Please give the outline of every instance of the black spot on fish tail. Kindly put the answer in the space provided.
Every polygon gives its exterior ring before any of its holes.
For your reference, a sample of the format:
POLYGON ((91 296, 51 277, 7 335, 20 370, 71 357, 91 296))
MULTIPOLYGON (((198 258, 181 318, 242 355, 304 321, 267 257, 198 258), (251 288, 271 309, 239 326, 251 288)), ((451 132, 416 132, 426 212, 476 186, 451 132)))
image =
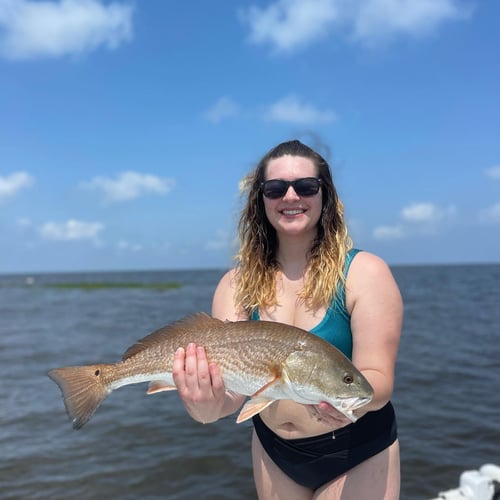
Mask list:
POLYGON ((59 387, 61 391, 68 416, 72 419, 73 429, 79 429, 88 422, 99 406, 109 393, 105 385, 101 383, 100 374, 102 371, 94 366, 75 366, 55 369, 49 371, 48 375, 59 387))

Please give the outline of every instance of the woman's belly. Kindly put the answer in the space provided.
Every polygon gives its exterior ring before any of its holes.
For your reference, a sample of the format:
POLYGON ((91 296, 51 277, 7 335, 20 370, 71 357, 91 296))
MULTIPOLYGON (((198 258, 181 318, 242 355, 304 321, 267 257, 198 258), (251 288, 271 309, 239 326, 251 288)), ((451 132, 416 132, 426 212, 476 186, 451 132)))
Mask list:
POLYGON ((321 421, 310 413, 306 405, 299 404, 291 400, 278 400, 259 414, 265 424, 278 435, 285 439, 294 439, 314 436, 330 432, 342 426, 332 427, 332 425, 321 421))

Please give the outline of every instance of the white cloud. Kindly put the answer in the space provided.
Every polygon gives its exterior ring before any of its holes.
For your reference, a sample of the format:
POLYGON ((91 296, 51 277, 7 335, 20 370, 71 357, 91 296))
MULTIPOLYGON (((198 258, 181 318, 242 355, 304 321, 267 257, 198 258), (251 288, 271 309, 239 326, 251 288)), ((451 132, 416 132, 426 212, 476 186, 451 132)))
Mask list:
POLYGON ((59 57, 67 55, 80 54, 94 50, 101 46, 113 49, 132 38, 132 6, 115 2, 106 4, 98 0, 71 0, 49 1, 15 0, 0 0, 0 54, 9 59, 31 59, 47 57, 59 57))
POLYGON ((402 222, 394 225, 383 225, 376 227, 373 231, 373 237, 377 239, 398 239, 405 238, 417 235, 426 235, 435 234, 452 221, 457 211, 455 205, 450 205, 446 207, 441 207, 433 203, 427 202, 420 202, 418 203, 412 203, 406 206, 401 210, 400 215, 402 222))
POLYGON ((373 235, 375 239, 383 240, 387 240, 400 239, 405 237, 405 232, 402 226, 398 225, 394 226, 380 226, 376 227, 373 231, 373 235))
POLYGON ((32 220, 26 217, 21 217, 17 219, 16 222, 19 227, 30 227, 32 224, 32 220))
POLYGON ((411 221, 418 221, 431 220, 433 217, 435 209, 434 205, 430 203, 417 203, 403 208, 401 212, 403 219, 411 221))
POLYGON ((144 249, 143 245, 134 243, 131 243, 125 240, 121 240, 117 242, 117 247, 119 251, 137 252, 141 251, 144 249))
POLYGON ((463 19, 470 14, 471 9, 457 0, 277 0, 264 8, 250 6, 242 14, 243 20, 249 25, 250 31, 249 40, 254 43, 268 43, 277 51, 291 51, 314 42, 337 31, 341 36, 345 34, 351 39, 367 45, 374 45, 380 41, 389 39, 396 35, 422 36, 436 30, 439 25, 448 20, 463 19))
POLYGON ((131 171, 121 172, 115 179, 99 176, 92 179, 91 181, 82 183, 81 188, 103 192, 107 202, 122 202, 127 201, 149 194, 165 194, 169 192, 175 184, 174 179, 162 178, 153 175, 143 174, 131 171))
POLYGON ((237 116, 239 113, 239 106, 232 98, 225 96, 221 96, 211 108, 204 113, 204 117, 209 121, 216 124, 220 123, 222 120, 233 117, 237 116))
POLYGON ((21 190, 30 187, 34 182, 34 178, 29 174, 25 172, 16 172, 4 177, 0 176, 0 201, 6 200, 13 197, 21 190))
MULTIPOLYGON (((309 103, 301 102, 299 98, 294 95, 288 95, 265 108, 260 117, 266 121, 289 123, 299 125, 314 125, 324 123, 330 123, 336 120, 336 114, 332 111, 327 109, 321 110, 309 103)), ((207 111, 203 115, 205 119, 217 124, 226 119, 242 115, 241 107, 235 101, 228 97, 223 96, 207 111)))
POLYGON ((496 165, 485 170, 485 174, 490 178, 494 180, 500 180, 500 165, 496 165))
POLYGON ((270 121, 281 122, 304 125, 312 125, 322 123, 330 123, 336 120, 335 112, 328 110, 320 110, 310 104, 301 102, 296 96, 291 95, 283 98, 270 106, 268 110, 264 113, 264 118, 270 121))
POLYGON ((352 19, 354 38, 366 43, 371 44, 387 39, 399 34, 408 35, 418 37, 431 33, 442 23, 449 20, 462 19, 469 15, 470 9, 463 6, 456 0, 367 0, 358 2, 358 8, 352 19))
POLYGON ((480 222, 487 223, 500 223, 500 201, 490 207, 480 211, 479 216, 480 222))
POLYGON ((88 222, 71 219, 63 223, 48 222, 39 227, 39 232, 44 239, 51 240, 65 241, 88 240, 92 240, 97 243, 99 233, 104 229, 104 225, 99 222, 88 222))
POLYGON ((229 234, 227 231, 219 230, 216 233, 215 238, 206 242, 205 247, 206 250, 221 250, 227 248, 230 244, 229 234))
POLYGON ((443 208, 431 203, 423 202, 425 203, 414 203, 402 208, 401 215, 404 220, 411 222, 432 222, 442 220, 447 217, 453 216, 455 214, 456 210, 454 206, 443 208))
POLYGON ((249 6, 247 12, 242 14, 243 19, 250 25, 250 41, 257 43, 269 43, 280 51, 287 51, 305 45, 326 35, 330 24, 336 20, 338 16, 337 2, 330 0, 279 0, 264 8, 249 6))

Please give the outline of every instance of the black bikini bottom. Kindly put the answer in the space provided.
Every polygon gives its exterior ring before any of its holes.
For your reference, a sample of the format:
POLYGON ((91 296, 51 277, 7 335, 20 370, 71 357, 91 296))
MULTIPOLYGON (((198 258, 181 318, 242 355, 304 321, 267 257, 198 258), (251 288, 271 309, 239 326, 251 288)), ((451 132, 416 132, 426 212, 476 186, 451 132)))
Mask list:
POLYGON ((397 426, 393 407, 390 402, 381 409, 367 413, 356 422, 331 432, 313 437, 294 439, 283 439, 266 426, 258 414, 253 417, 255 431, 265 451, 277 466, 295 482, 313 490, 317 489, 341 475, 362 462, 389 447, 397 438, 397 426))

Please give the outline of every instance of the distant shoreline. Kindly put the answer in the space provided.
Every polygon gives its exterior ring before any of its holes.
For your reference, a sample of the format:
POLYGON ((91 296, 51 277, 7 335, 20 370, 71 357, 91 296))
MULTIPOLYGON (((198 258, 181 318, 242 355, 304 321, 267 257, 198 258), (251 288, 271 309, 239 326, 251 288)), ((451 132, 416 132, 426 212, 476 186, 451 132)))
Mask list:
MULTIPOLYGON (((13 277, 26 276, 31 277, 49 275, 75 275, 122 274, 145 273, 167 273, 180 274, 188 272, 226 272, 230 267, 210 267, 208 268, 188 268, 166 269, 130 269, 86 270, 34 271, 0 271, 0 277, 13 277)), ((445 267, 500 266, 500 261, 496 262, 474 262, 453 262, 419 263, 392 263, 388 262, 389 267, 393 269, 404 268, 441 267, 445 267)))
POLYGON ((176 281, 166 282, 129 282, 90 281, 66 282, 58 282, 50 283, 38 282, 33 275, 28 277, 21 283, 11 283, 10 286, 32 288, 49 288, 61 290, 79 290, 92 291, 110 289, 136 289, 162 291, 181 288, 182 284, 176 281))
POLYGON ((178 288, 182 286, 180 282, 152 283, 128 282, 73 282, 61 283, 43 284, 42 286, 51 288, 62 289, 82 289, 91 291, 94 290, 114 288, 127 289, 142 289, 165 290, 178 288))

